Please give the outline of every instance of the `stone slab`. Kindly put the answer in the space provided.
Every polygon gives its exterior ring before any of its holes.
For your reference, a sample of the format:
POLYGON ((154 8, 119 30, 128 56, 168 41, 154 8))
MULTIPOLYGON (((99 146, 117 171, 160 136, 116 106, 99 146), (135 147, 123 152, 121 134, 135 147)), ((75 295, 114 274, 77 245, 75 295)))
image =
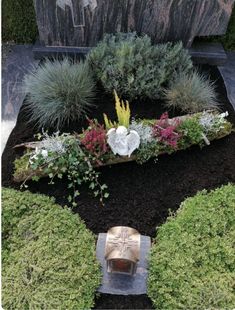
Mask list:
POLYGON ((32 49, 33 51, 33 45, 15 45, 11 47, 11 50, 7 56, 2 67, 2 91, 1 112, 1 116, 2 120, 1 125, 2 138, 1 143, 1 154, 4 149, 9 136, 15 125, 19 111, 25 98, 25 94, 22 90, 22 82, 25 74, 32 70, 37 68, 39 61, 34 59, 32 49))
POLYGON ((194 63, 199 64, 203 64, 216 65, 216 66, 225 64, 227 60, 227 56, 222 44, 218 43, 208 43, 198 42, 193 44, 193 46, 189 49, 189 53, 191 56, 194 63))
POLYGON ((217 35, 221 35, 225 34, 235 0, 120 0, 34 0, 37 21, 41 42, 48 46, 95 46, 105 33, 126 32, 135 31, 140 34, 145 33, 149 35, 154 43, 170 41, 182 41, 186 47, 190 47, 193 42, 195 37, 217 35))
POLYGON ((75 59, 78 58, 78 59, 82 58, 82 60, 91 49, 90 47, 55 47, 42 45, 38 45, 33 48, 33 54, 35 59, 39 60, 45 58, 58 58, 62 56, 65 56, 70 57, 75 59))
MULTIPOLYGON (((223 46, 219 43, 197 43, 188 49, 190 56, 191 54, 192 59, 195 64, 203 64, 216 65, 216 66, 225 64, 227 57, 226 53, 223 48, 223 46)), ((33 48, 34 59, 41 59, 50 57, 55 58, 66 56, 71 57, 75 59, 84 59, 86 55, 93 47, 56 47, 50 46, 40 45, 33 48)))
POLYGON ((141 235, 140 258, 137 266, 137 270, 136 275, 132 276, 121 274, 113 274, 107 273, 106 262, 104 255, 105 251, 106 233, 100 233, 98 237, 97 245, 96 250, 96 255, 102 267, 102 271, 103 275, 102 283, 98 290, 101 293, 120 295, 139 295, 147 293, 147 277, 148 273, 147 268, 148 264, 147 260, 149 251, 151 247, 151 241, 150 237, 141 235))
POLYGON ((218 68, 223 78, 226 89, 228 98, 234 109, 235 111, 235 52, 227 52, 227 61, 223 66, 219 66, 218 68))
POLYGON ((10 52, 2 69, 2 120, 16 120, 21 106, 24 100, 25 96, 24 92, 22 90, 22 82, 25 74, 32 70, 37 68, 39 61, 33 58, 33 45, 15 45, 10 52))

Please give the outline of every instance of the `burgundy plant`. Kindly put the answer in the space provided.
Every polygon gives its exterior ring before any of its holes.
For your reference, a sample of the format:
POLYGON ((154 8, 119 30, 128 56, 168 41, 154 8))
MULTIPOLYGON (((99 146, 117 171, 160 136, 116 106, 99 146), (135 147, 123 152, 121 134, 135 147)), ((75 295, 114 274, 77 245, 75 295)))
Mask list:
POLYGON ((89 152, 91 154, 96 157, 98 161, 104 154, 108 152, 109 148, 107 143, 106 132, 104 125, 99 124, 96 120, 87 120, 89 121, 89 125, 88 129, 83 132, 83 138, 81 139, 81 143, 89 152))
POLYGON ((160 142, 175 149, 177 148, 177 144, 181 136, 180 135, 177 131, 177 127, 179 126, 180 122, 179 120, 175 120, 174 123, 173 123, 169 121, 169 117, 167 112, 165 112, 156 123, 153 127, 153 136, 157 138, 159 142, 160 142))

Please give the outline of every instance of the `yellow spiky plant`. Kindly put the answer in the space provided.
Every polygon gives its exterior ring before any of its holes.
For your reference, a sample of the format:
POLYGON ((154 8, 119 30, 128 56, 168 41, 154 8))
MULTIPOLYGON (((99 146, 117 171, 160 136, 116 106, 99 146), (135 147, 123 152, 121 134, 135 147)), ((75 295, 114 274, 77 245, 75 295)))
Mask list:
POLYGON ((106 114, 103 114, 105 123, 106 129, 108 129, 119 126, 124 126, 127 128, 129 127, 130 121, 130 110, 129 103, 127 100, 125 104, 125 102, 119 98, 115 90, 114 89, 115 103, 115 107, 117 115, 118 120, 118 124, 117 122, 113 122, 110 120, 108 118, 106 114))

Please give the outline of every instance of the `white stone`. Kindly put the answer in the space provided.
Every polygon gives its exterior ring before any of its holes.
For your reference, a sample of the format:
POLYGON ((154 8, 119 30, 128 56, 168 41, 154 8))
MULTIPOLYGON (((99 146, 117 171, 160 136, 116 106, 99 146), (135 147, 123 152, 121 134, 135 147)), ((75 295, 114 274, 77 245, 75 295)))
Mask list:
POLYGON ((140 143, 140 139, 139 135, 136 131, 132 130, 131 130, 129 134, 127 128, 123 126, 119 126, 117 129, 113 128, 110 129, 107 133, 108 139, 107 141, 110 147, 114 154, 117 154, 121 156, 129 156, 139 147, 140 143))

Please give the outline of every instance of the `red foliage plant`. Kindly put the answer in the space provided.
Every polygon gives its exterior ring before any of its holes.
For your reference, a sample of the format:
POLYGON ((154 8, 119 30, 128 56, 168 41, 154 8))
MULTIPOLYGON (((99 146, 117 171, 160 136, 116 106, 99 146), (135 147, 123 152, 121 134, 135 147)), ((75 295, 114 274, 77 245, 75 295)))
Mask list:
POLYGON ((169 117, 167 112, 165 112, 165 114, 164 112, 158 121, 157 119, 157 121, 153 127, 153 136, 157 138, 159 142, 160 142, 175 149, 177 148, 177 144, 181 136, 180 135, 177 131, 177 127, 179 126, 180 122, 177 118, 174 122, 169 122, 169 117))
POLYGON ((83 137, 81 140, 81 142, 84 146, 89 152, 91 154, 97 158, 98 159, 100 159, 104 154, 108 152, 109 148, 107 143, 106 132, 104 125, 99 124, 96 120, 87 120, 89 121, 89 125, 88 129, 83 132, 83 137))

